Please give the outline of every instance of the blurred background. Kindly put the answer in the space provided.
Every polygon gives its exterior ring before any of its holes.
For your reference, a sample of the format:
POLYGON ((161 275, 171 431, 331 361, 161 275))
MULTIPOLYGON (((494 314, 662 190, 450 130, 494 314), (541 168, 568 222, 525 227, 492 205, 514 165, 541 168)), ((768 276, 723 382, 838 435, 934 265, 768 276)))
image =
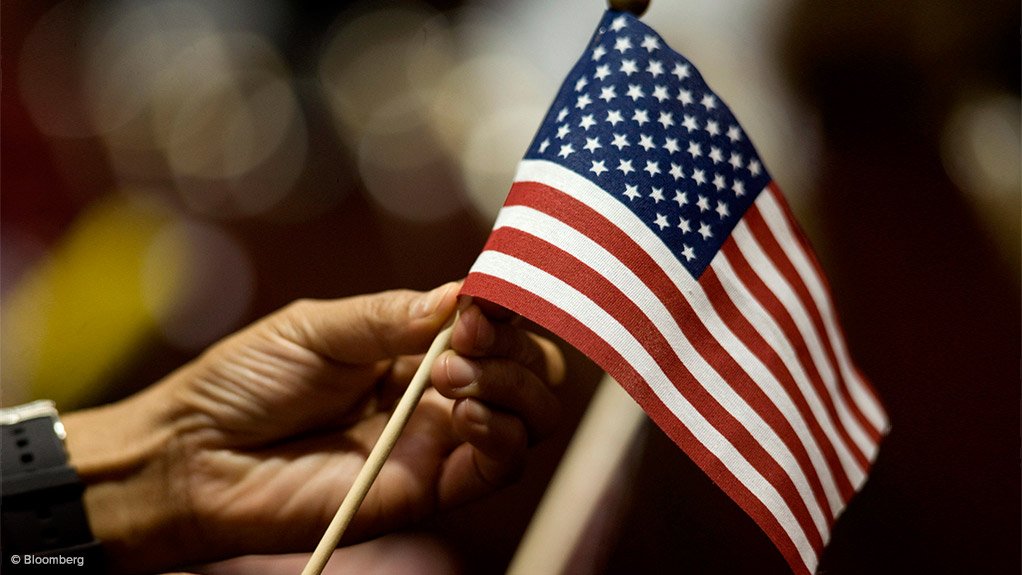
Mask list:
MULTIPOLYGON (((464 275, 481 248, 517 163, 562 79, 581 51, 606 5, 602 0, 464 0, 307 3, 278 0, 34 0, 2 4, 2 129, 0 199, 0 365, 4 406, 48 396, 64 411, 117 399, 156 381, 223 336, 299 297, 331 298, 396 287, 427 288, 464 275)), ((820 3, 803 0, 655 0, 644 19, 693 62, 741 120, 811 236, 830 278, 852 351, 886 402, 894 424, 871 479, 837 526, 820 570, 825 573, 1018 573, 1020 569, 1020 242, 1020 10, 1018 1, 848 0, 820 3)), ((651 425, 637 444, 603 528, 593 532, 599 552, 575 563, 578 573, 782 573, 786 566, 764 535, 651 425)), ((470 574, 503 571, 600 374, 587 360, 569 351, 573 375, 562 432, 538 449, 524 480, 510 490, 424 526, 470 574)))

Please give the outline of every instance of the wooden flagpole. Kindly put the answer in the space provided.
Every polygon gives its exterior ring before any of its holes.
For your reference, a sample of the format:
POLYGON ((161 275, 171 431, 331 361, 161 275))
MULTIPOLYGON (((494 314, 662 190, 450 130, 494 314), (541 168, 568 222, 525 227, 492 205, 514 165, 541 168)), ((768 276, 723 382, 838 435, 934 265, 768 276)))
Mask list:
POLYGON ((320 575, 375 480, 422 396, 429 384, 431 367, 439 355, 448 348, 455 323, 459 314, 456 313, 438 334, 433 341, 377 441, 323 536, 302 572, 302 575, 320 575))

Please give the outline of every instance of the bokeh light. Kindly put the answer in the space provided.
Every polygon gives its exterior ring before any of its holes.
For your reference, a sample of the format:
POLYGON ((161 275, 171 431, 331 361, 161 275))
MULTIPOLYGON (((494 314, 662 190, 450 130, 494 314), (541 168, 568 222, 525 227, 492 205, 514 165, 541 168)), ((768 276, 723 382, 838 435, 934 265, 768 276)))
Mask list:
POLYGON ((1020 223, 1019 215, 1022 211, 1022 144, 1022 117, 1019 112, 1022 105, 1017 95, 990 91, 973 95, 959 104, 948 119, 941 140, 941 153, 944 166, 948 174, 965 194, 981 218, 996 232, 993 236, 1005 257, 1006 263, 1013 268, 1015 278, 1019 279, 1020 263, 1020 223))

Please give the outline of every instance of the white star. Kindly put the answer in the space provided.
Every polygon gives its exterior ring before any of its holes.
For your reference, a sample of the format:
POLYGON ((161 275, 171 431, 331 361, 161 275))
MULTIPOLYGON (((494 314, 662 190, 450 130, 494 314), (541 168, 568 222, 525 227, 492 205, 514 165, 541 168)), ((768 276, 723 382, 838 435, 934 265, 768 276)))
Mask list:
POLYGON ((583 94, 578 97, 576 103, 576 108, 583 109, 587 106, 592 103, 592 100, 588 94, 583 94))
POLYGON ((680 190, 676 190, 673 200, 678 203, 679 208, 689 203, 689 201, 687 193, 680 190))
POLYGON ((676 181, 683 178, 684 176, 681 166, 672 162, 671 167, 669 171, 670 175, 673 176, 674 180, 676 181))
POLYGON ((701 222, 698 231, 698 233, 702 236, 703 240, 706 240, 713 236, 709 226, 706 224, 701 222))
POLYGON ((558 156, 563 158, 567 158, 570 154, 575 152, 573 146, 569 143, 560 146, 560 150, 558 156))
POLYGON ((679 218, 679 223, 678 228, 682 230, 684 234, 685 233, 691 233, 690 220, 683 218, 679 218))
POLYGON ((653 51, 660 48, 661 46, 657 38, 649 35, 645 35, 641 44, 641 47, 645 48, 649 52, 653 51))
POLYGON ((658 226, 662 230, 669 226, 668 220, 664 214, 657 213, 656 218, 654 224, 658 226))
POLYGON ((669 127, 674 125, 673 113, 669 112, 661 112, 659 115, 658 122, 666 129, 669 127))
POLYGON ((544 153, 547 148, 549 147, 550 143, 549 139, 544 139, 541 143, 538 149, 538 150, 540 154, 544 153))
POLYGON ((714 136, 719 135, 720 132, 718 123, 713 120, 708 120, 705 129, 709 135, 714 136))
POLYGON ((717 147, 711 145, 711 150, 709 156, 713 161, 714 164, 720 163, 723 159, 721 150, 717 147))
POLYGON ((732 188, 736 196, 740 197, 745 195, 744 183, 741 181, 736 179, 733 183, 732 188))
POLYGON ((726 186, 725 178, 719 174, 714 174, 713 180, 713 184, 719 192, 720 191, 727 187, 726 186))
POLYGON ((649 122, 648 114, 646 110, 636 109, 631 119, 637 122, 640 127, 645 123, 649 122))
POLYGON ((704 170, 694 169, 693 171, 692 178, 698 185, 702 185, 706 183, 705 173, 704 170))
POLYGON ((686 261, 691 261, 696 258, 693 248, 687 245, 683 245, 682 255, 686 258, 686 261))
POLYGON ((639 146, 643 147, 644 150, 648 152, 651 149, 655 147, 652 137, 646 134, 640 134, 639 142, 639 146))
POLYGON ((716 105, 716 99, 713 95, 708 93, 701 98, 700 103, 707 110, 713 109, 716 105))
POLYGON ((630 160, 619 159, 619 165, 616 169, 620 171, 625 175, 635 171, 632 165, 632 161, 630 160))
POLYGON ((606 86, 601 89, 601 93, 599 98, 609 103, 613 99, 616 97, 616 91, 614 86, 606 86))
POLYGON ((623 59, 619 71, 629 76, 634 73, 638 72, 637 64, 635 60, 631 60, 623 59))
POLYGON ((594 172, 598 177, 604 172, 609 170, 605 167, 605 163, 604 159, 599 161, 591 161, 591 166, 590 171, 594 172))
POLYGON ((707 196, 699 195, 696 204, 700 211, 700 212, 704 212, 710 209, 707 196))
POLYGON ((609 110, 607 116, 606 121, 610 123, 614 127, 618 122, 622 122, 623 118, 619 110, 609 110))
POLYGON ((562 124, 557 131, 557 139, 564 139, 570 131, 570 129, 567 124, 562 124))
POLYGON ((627 96, 632 98, 633 102, 645 96, 640 85, 634 84, 629 84, 629 86, 626 95, 627 96))
POLYGON ((657 174, 661 173, 658 163, 654 161, 647 160, 646 165, 644 169, 649 175, 651 178, 657 174))
POLYGON ((616 38, 614 49, 618 51, 623 54, 623 53, 632 48, 632 45, 629 37, 624 36, 616 38))
POLYGON ((676 63, 671 72, 673 74, 677 77, 679 81, 682 80, 690 75, 690 67, 688 64, 676 63))
POLYGON ((619 149, 619 151, 630 144, 624 134, 617 134, 615 133, 611 144, 619 149))
POLYGON ((693 159, 697 158, 702 155, 702 151, 700 145, 694 141, 690 141, 688 147, 687 152, 691 155, 693 159))
POLYGON ((691 105, 694 101, 691 91, 682 89, 679 92, 677 99, 679 101, 684 105, 691 105))
POLYGON ((624 195, 633 201, 640 196, 636 185, 630 185, 626 184, 626 189, 624 195))
POLYGON ((683 119, 682 126, 686 128, 690 132, 691 132, 697 129, 697 125, 695 117, 690 115, 684 114, 683 119))
POLYGON ((586 130, 588 130, 592 126, 596 124, 596 122, 592 114, 587 114, 580 119, 579 126, 586 130))
POLYGON ((727 204, 721 201, 718 201, 715 211, 719 214, 722 219, 730 215, 729 209, 727 204))
POLYGON ((599 143, 599 137, 590 138, 586 137, 586 144, 582 147, 590 152, 595 152, 595 150, 603 146, 599 143))
POLYGON ((656 204, 665 199, 663 193, 663 188, 652 187, 650 196, 656 204))
POLYGON ((611 72, 608 64, 604 64, 597 67, 594 77, 601 81, 611 74, 611 72))
POLYGON ((748 164, 748 168, 752 176, 758 176, 761 171, 761 165, 759 161, 753 158, 748 164))
POLYGON ((598 45, 593 51, 592 58, 593 61, 599 61, 606 53, 606 49, 602 45, 598 45))
POLYGON ((680 151, 677 138, 666 138, 663 147, 666 150, 670 153, 676 153, 680 151))
POLYGON ((741 132, 737 125, 732 125, 728 128, 726 136, 733 142, 737 142, 741 136, 741 132))
POLYGON ((646 71, 650 73, 654 79, 658 76, 664 74, 663 67, 661 62, 657 60, 650 60, 647 66, 646 71))
POLYGON ((662 103, 664 100, 669 99, 668 91, 666 86, 660 85, 656 85, 653 91, 652 96, 662 103))
POLYGON ((627 24, 625 16, 619 16, 612 21, 611 29, 616 32, 617 32, 624 28, 627 24))
POLYGON ((742 164, 742 159, 741 155, 736 152, 732 152, 730 156, 729 163, 732 167, 732 168, 736 170, 740 168, 742 164))
POLYGON ((569 111, 567 107, 563 107, 559 112, 557 116, 557 120, 555 121, 559 122, 563 121, 566 116, 568 115, 569 111))
POLYGON ((588 80, 584 77, 580 77, 577 81, 575 85, 575 91, 580 91, 588 84, 588 80))

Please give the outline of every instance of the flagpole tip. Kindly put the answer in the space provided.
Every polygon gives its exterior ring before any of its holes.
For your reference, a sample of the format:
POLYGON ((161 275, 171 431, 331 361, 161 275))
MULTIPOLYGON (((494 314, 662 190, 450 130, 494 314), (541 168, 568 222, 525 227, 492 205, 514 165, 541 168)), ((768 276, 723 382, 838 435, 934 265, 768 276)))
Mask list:
POLYGON ((638 17, 642 15, 648 8, 651 0, 608 0, 609 7, 615 11, 629 12, 638 17))

